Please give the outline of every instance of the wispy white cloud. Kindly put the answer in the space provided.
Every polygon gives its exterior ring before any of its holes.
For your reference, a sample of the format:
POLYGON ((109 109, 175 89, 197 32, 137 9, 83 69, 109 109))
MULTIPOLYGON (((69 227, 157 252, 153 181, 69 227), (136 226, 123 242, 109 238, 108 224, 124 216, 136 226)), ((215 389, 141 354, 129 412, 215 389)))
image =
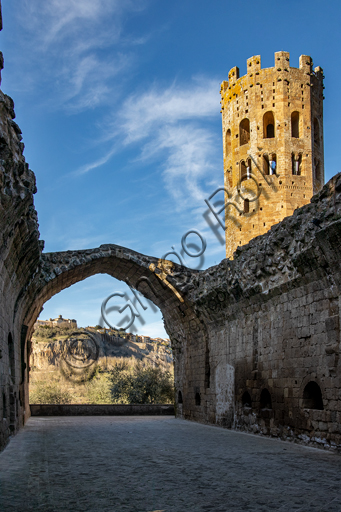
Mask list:
POLYGON ((142 10, 146 5, 146 1, 128 0, 49 0, 18 0, 20 5, 17 12, 23 28, 24 34, 21 40, 25 42, 17 53, 22 59, 21 72, 27 74, 33 90, 39 81, 45 92, 49 91, 49 102, 59 108, 62 104, 69 110, 79 111, 95 107, 99 104, 108 101, 113 95, 112 78, 125 71, 131 65, 132 59, 130 47, 144 42, 148 37, 131 38, 123 31, 123 17, 125 13, 142 10))
POLYGON ((134 142, 148 137, 156 128, 169 125, 176 125, 182 121, 189 121, 206 119, 218 114, 217 113, 219 85, 217 81, 203 78, 197 78, 190 83, 184 86, 178 85, 174 83, 169 87, 165 89, 160 85, 155 86, 148 91, 141 95, 140 91, 130 96, 125 102, 120 114, 120 122, 119 129, 124 131, 126 144, 134 142))
POLYGON ((100 167, 109 161, 111 157, 115 152, 115 148, 113 148, 104 155, 104 156, 93 162, 85 165, 70 174, 77 176, 88 173, 90 171, 99 167, 100 167))
POLYGON ((146 161, 162 157, 162 169, 166 187, 177 203, 202 200, 204 192, 202 180, 207 180, 212 185, 218 182, 216 176, 220 175, 221 160, 220 155, 220 138, 209 122, 219 117, 219 90, 218 81, 201 78, 183 86, 174 83, 166 89, 155 86, 143 94, 137 93, 128 97, 115 118, 115 123, 109 122, 105 123, 106 129, 105 142, 112 141, 114 146, 104 157, 79 169, 79 175, 105 164, 115 152, 119 150, 118 140, 123 147, 133 147, 138 155, 137 159, 146 161))
POLYGON ((211 131, 206 128, 199 127, 192 123, 185 123, 184 125, 176 126, 170 126, 165 129, 160 131, 157 143, 159 152, 165 151, 168 156, 165 162, 164 169, 164 177, 167 189, 178 203, 190 203, 190 199, 197 201, 203 199, 205 192, 201 182, 204 178, 213 174, 217 171, 217 155, 216 150, 218 145, 211 131))
POLYGON ((25 9, 25 16, 29 15, 30 23, 36 26, 41 25, 40 20, 44 21, 43 28, 38 34, 47 46, 60 38, 65 38, 72 32, 78 32, 84 22, 92 25, 119 7, 118 2, 107 0, 46 0, 38 6, 38 2, 30 0, 26 0, 24 5, 25 9))
POLYGON ((29 27, 43 46, 39 49, 45 50, 51 45, 60 44, 60 41, 70 39, 75 43, 74 51, 79 52, 95 46, 100 47, 106 46, 108 42, 112 43, 117 41, 121 33, 121 22, 122 16, 125 12, 142 10, 146 5, 146 1, 127 0, 123 2, 119 0, 43 0, 22 0, 20 16, 25 27, 29 27), (107 31, 110 26, 110 32, 107 31))

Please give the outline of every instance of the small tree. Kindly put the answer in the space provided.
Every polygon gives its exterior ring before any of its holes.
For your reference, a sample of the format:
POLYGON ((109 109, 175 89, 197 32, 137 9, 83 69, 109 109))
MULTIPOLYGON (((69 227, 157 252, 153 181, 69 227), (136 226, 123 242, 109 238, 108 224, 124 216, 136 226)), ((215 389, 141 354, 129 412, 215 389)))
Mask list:
POLYGON ((174 390, 173 377, 169 371, 164 371, 160 368, 154 368, 150 366, 145 366, 140 361, 131 366, 126 363, 116 364, 115 368, 111 371, 111 393, 113 403, 139 404, 158 403, 173 403, 174 390))

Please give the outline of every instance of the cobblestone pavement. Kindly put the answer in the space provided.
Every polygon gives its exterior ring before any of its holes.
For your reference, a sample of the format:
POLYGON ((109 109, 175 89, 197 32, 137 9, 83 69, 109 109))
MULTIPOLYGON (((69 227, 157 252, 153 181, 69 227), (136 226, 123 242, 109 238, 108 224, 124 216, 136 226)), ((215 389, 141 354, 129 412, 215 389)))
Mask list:
POLYGON ((164 417, 46 417, 30 419, 25 427, 0 455, 0 512, 52 511, 131 512, 236 511, 341 512, 341 456, 280 441, 164 417))

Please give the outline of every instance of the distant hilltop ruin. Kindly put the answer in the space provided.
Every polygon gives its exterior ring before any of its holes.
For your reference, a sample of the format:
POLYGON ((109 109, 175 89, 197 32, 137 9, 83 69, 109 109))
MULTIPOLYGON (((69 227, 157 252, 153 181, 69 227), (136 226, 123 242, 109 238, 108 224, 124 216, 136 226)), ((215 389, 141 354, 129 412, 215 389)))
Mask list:
POLYGON ((58 317, 54 319, 50 318, 49 320, 37 320, 34 326, 35 329, 40 326, 59 327, 68 327, 72 328, 77 329, 77 321, 74 319, 64 319, 61 314, 58 317))

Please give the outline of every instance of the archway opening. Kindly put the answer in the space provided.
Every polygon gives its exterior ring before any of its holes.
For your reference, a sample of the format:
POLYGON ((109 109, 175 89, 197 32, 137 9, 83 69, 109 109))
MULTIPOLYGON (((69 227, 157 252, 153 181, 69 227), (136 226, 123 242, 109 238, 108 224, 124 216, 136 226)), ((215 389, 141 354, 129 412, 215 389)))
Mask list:
POLYGON ((314 381, 310 381, 304 388, 303 397, 303 408, 312 409, 323 410, 323 402, 322 393, 320 388, 318 384, 314 381))
POLYGON ((179 389, 178 394, 178 404, 183 404, 183 398, 182 393, 179 389))
POLYGON ((272 409, 272 401, 270 391, 269 393, 268 389, 264 388, 261 393, 260 398, 260 408, 261 410, 272 409))
POLYGON ((245 118, 240 123, 239 130, 239 134, 240 146, 247 144, 250 140, 250 124, 249 119, 245 118))
POLYGON ((67 288, 55 295, 44 304, 44 309, 35 325, 35 330, 32 337, 30 361, 30 403, 85 403, 90 404, 141 403, 174 403, 174 381, 172 348, 163 324, 161 312, 153 303, 121 281, 107 275, 94 275, 67 288), (109 299, 103 310, 102 306, 106 299, 116 293, 118 295, 109 299), (137 314, 132 317, 132 310, 137 314))

